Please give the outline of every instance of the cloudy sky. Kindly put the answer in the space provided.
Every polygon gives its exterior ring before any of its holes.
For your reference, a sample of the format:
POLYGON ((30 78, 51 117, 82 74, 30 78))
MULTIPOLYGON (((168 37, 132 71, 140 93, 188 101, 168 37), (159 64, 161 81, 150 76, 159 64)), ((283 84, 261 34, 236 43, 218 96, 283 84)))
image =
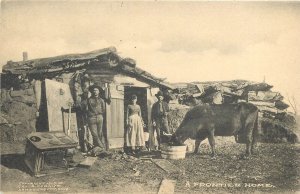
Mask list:
POLYGON ((21 1, 14 2, 2 0, 0 18, 0 63, 2 67, 8 60, 18 61, 22 59, 22 52, 27 51, 30 59, 65 54, 86 52, 111 46, 115 46, 121 56, 135 58, 138 66, 150 72, 171 82, 182 82, 220 80, 245 79, 255 81, 262 81, 266 77, 266 82, 275 86, 273 90, 279 90, 283 95, 295 96, 296 99, 300 99, 300 53, 300 2, 180 2, 97 2, 93 1, 73 2, 54 1, 25 3, 21 1))

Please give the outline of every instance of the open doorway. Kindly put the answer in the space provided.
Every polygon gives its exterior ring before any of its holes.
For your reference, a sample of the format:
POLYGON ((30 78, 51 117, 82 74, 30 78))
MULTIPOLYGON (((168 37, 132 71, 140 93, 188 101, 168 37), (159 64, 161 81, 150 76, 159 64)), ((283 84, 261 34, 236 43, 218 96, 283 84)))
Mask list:
POLYGON ((40 90, 41 97, 40 101, 40 105, 38 109, 39 116, 38 117, 36 123, 36 132, 47 132, 49 131, 48 118, 47 102, 46 93, 46 88, 45 81, 44 81, 42 82, 41 83, 41 88, 36 89, 39 90, 40 90))
POLYGON ((135 87, 127 86, 125 87, 124 88, 124 119, 125 117, 124 123, 126 122, 127 108, 127 107, 131 102, 131 98, 134 93, 137 97, 137 104, 140 106, 141 110, 142 117, 145 125, 148 126, 148 118, 147 99, 147 88, 141 87, 135 87))

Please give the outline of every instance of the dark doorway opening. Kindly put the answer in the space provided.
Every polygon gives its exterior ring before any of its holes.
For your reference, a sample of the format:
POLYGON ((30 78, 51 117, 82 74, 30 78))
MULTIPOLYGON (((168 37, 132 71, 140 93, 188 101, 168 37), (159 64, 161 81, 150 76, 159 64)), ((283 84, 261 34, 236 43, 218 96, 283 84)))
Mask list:
POLYGON ((45 132, 49 131, 48 118, 47 104, 46 91, 45 81, 43 81, 41 85, 41 93, 40 106, 38 111, 39 113, 39 115, 37 119, 36 126, 36 131, 39 132, 45 132))

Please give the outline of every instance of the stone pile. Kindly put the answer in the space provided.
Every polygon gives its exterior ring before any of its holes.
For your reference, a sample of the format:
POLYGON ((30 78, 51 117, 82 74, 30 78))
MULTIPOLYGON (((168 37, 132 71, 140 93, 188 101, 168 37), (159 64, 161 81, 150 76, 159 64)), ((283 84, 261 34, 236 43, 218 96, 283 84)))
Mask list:
MULTIPOLYGON (((284 102, 284 97, 279 92, 275 92, 271 90, 273 86, 266 83, 260 83, 243 80, 232 80, 234 81, 198 82, 188 83, 186 84, 180 83, 177 88, 177 94, 178 102, 185 105, 192 106, 205 103, 208 104, 220 104, 237 103, 241 101, 245 101, 253 104, 257 106, 259 110, 259 122, 261 129, 261 140, 267 142, 286 142, 286 141, 294 143, 298 141, 295 131, 297 131, 295 116, 287 111, 289 105, 284 102)), ((173 114, 176 116, 176 110, 173 114)))
POLYGON ((35 95, 33 87, 29 82, 20 84, 20 88, 16 89, 12 89, 1 88, 1 97, 0 102, 1 110, 0 119, 1 141, 2 142, 19 141, 23 141, 26 137, 26 135, 30 133, 35 131, 36 127, 36 112, 37 112, 35 95))

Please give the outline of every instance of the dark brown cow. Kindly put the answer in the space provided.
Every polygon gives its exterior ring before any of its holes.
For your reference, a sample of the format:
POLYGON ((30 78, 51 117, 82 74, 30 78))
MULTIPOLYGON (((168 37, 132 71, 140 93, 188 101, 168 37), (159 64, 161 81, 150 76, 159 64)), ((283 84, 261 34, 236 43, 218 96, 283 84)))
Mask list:
POLYGON ((181 124, 172 137, 172 143, 183 143, 186 139, 190 138, 196 140, 195 147, 195 153, 197 153, 199 148, 200 142, 207 138, 208 138, 210 145, 212 149, 212 156, 216 155, 215 154, 215 141, 214 136, 232 136, 239 137, 239 139, 245 139, 246 147, 246 155, 249 156, 253 151, 254 146, 256 142, 258 133, 258 111, 257 107, 252 104, 243 102, 236 104, 208 105, 200 105, 195 107, 186 113, 185 117, 181 124))

